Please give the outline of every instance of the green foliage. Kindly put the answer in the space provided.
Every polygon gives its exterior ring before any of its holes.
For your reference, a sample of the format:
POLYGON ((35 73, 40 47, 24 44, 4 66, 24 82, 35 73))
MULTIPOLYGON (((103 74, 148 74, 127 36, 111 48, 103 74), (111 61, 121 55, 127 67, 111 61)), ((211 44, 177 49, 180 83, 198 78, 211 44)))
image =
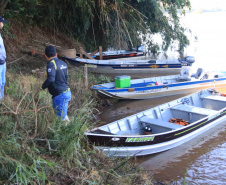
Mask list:
POLYGON ((68 166, 72 165, 82 167, 80 160, 84 156, 78 155, 83 153, 85 140, 84 135, 84 129, 88 128, 86 125, 91 118, 93 103, 86 104, 84 108, 83 107, 75 112, 71 118, 71 123, 67 128, 60 118, 56 117, 51 105, 51 98, 46 91, 41 93, 35 91, 32 82, 34 77, 17 76, 17 81, 13 76, 8 75, 7 85, 5 89, 5 101, 0 104, 0 113, 1 117, 0 128, 0 179, 19 184, 32 184, 35 182, 39 184, 44 184, 49 181, 48 178, 54 173, 54 169, 59 170, 57 163, 45 160, 39 155, 54 155, 64 161, 68 161, 68 166))
POLYGON ((16 163, 16 170, 15 174, 11 174, 11 175, 9 179, 10 181, 14 179, 14 178, 16 179, 16 183, 19 184, 22 182, 27 185, 36 182, 39 184, 45 184, 48 180, 45 174, 45 172, 44 167, 45 169, 48 165, 49 168, 52 168, 52 164, 40 158, 36 159, 38 160, 33 160, 33 164, 32 162, 31 166, 25 166, 19 162, 16 163))
POLYGON ((90 122, 92 118, 92 110, 89 108, 92 107, 93 102, 86 102, 80 109, 75 111, 73 115, 74 115, 71 119, 71 124, 66 127, 61 128, 57 131, 59 131, 58 135, 60 142, 59 148, 57 152, 61 157, 63 160, 67 161, 69 166, 72 167, 71 164, 75 164, 77 165, 73 167, 78 167, 83 168, 90 163, 88 159, 87 152, 84 150, 86 142, 85 143, 84 133, 88 126, 91 126, 90 122))
POLYGON ((89 76, 89 80, 93 85, 107 83, 111 82, 111 78, 101 74, 101 75, 96 76, 90 75, 89 76))
MULTIPOLYGON (((68 0, 64 1, 58 0, 52 0, 48 1, 40 0, 15 0, 9 2, 5 12, 6 17, 17 17, 19 21, 24 21, 33 25, 33 23, 53 29, 65 33, 78 39, 78 41, 83 42, 88 50, 92 51, 100 45, 104 47, 112 47, 116 49, 127 48, 140 45, 145 40, 142 36, 151 36, 157 33, 161 34, 164 41, 162 47, 163 50, 167 50, 170 45, 175 41, 179 41, 179 46, 181 50, 190 43, 188 41, 184 33, 184 28, 180 27, 179 16, 177 15, 185 13, 186 8, 190 8, 190 0, 124 0, 103 0, 99 1, 89 0, 68 0)), ((152 39, 149 38, 145 41, 149 41, 149 48, 154 44, 152 39)))
MULTIPOLYGON (((52 103, 51 97, 48 92, 43 91, 40 93, 35 90, 40 86, 40 79, 37 79, 32 76, 28 76, 18 75, 17 68, 11 68, 7 75, 7 83, 5 89, 5 94, 4 101, 0 103, 0 115, 1 119, 0 126, 0 184, 63 184, 61 180, 70 179, 70 184, 121 184, 125 182, 133 183, 139 176, 138 172, 132 163, 129 163, 127 159, 109 159, 100 152, 94 150, 85 137, 84 132, 95 124, 95 119, 94 112, 96 104, 90 90, 84 90, 82 70, 78 68, 69 70, 69 82, 73 96, 69 109, 70 123, 66 126, 64 122, 54 114, 51 103, 52 103)), ((96 78, 90 74, 89 81, 90 85, 101 80, 108 81, 109 79, 102 75, 96 78)))
POLYGON ((189 184, 188 183, 186 179, 186 178, 188 175, 188 169, 186 167, 186 172, 185 172, 182 184, 185 185, 189 184))
MULTIPOLYGON (((39 182, 39 184, 44 184, 45 181, 48 180, 45 174, 45 170, 53 168, 51 163, 37 156, 37 154, 33 153, 28 149, 24 150, 22 145, 21 142, 22 137, 21 136, 18 132, 18 130, 13 130, 16 131, 13 136, 12 133, 6 133, 5 132, 4 137, 0 137, 0 170, 0 179, 8 179, 9 182, 15 182, 18 184, 22 183, 25 184, 31 184, 34 182, 39 182)), ((9 127, 5 130, 10 131, 9 127)))
POLYGON ((36 16, 39 12, 39 0, 13 0, 8 2, 5 12, 5 17, 7 17, 7 19, 13 18, 17 18, 17 21, 20 22, 26 22, 29 24, 34 24, 36 21, 36 16))

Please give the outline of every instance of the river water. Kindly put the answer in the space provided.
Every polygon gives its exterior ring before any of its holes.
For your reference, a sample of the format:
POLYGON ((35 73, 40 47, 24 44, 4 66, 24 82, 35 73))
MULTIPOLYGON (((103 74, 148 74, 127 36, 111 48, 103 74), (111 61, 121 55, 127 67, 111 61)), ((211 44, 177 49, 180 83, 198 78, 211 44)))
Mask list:
MULTIPOLYGON (((175 148, 168 151, 153 155, 138 157, 135 162, 139 165, 156 180, 168 184, 176 184, 221 185, 226 184, 226 122, 223 123, 205 133, 186 143, 181 146, 175 148)), ((188 36, 195 39, 191 40, 191 45, 185 50, 185 54, 195 57, 196 61, 192 67, 194 71, 200 67, 206 70, 226 70, 226 59, 225 55, 226 51, 226 26, 225 22, 226 16, 226 11, 219 12, 210 12, 202 13, 198 12, 188 13, 183 20, 185 26, 192 29, 192 33, 188 36)), ((163 97, 158 99, 144 100, 119 100, 117 104, 107 107, 102 113, 100 117, 102 122, 107 123, 111 122, 164 103, 175 99, 182 96, 178 96, 163 97)), ((179 54, 171 52, 169 56, 177 58, 179 54)))

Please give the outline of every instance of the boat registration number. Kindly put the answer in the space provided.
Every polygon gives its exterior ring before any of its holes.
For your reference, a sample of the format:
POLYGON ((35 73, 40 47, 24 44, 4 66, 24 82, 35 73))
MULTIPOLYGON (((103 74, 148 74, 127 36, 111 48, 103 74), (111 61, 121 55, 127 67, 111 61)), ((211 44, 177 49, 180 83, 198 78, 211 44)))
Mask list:
POLYGON ((160 89, 153 89, 140 91, 135 91, 132 93, 138 93, 136 94, 143 93, 153 93, 160 92, 164 90, 167 90, 162 88, 160 89))
POLYGON ((126 142, 142 142, 153 141, 155 137, 154 136, 152 137, 146 137, 138 138, 140 137, 136 138, 128 138, 127 137, 126 142))
POLYGON ((121 67, 135 67, 135 65, 121 65, 121 67))

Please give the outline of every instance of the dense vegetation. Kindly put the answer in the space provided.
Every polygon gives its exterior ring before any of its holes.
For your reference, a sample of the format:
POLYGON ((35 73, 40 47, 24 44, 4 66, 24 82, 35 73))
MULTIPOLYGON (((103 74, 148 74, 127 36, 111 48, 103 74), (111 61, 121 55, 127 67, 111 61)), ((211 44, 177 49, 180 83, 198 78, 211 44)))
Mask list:
POLYGON ((179 18, 177 13, 179 12, 184 15, 186 8, 190 8, 190 4, 189 0, 68 0, 64 1, 60 0, 51 0, 47 1, 41 0, 15 0, 11 1, 7 0, 3 0, 0 2, 1 6, 0 14, 3 11, 6 18, 16 18, 20 21, 24 21, 30 24, 36 24, 45 27, 50 27, 57 31, 63 32, 74 37, 79 41, 86 44, 85 45, 87 49, 93 51, 101 44, 106 50, 106 47, 112 47, 116 49, 124 49, 139 46, 145 39, 151 52, 155 52, 160 49, 158 44, 157 44, 152 40, 152 36, 157 33, 161 34, 163 40, 162 49, 166 50, 171 44, 176 42, 179 46, 179 50, 183 50, 184 47, 190 43, 184 33, 184 28, 180 26, 179 18))
MULTIPOLYGON (((7 74, 7 82, 4 101, 0 103, 0 184, 39 184, 43 185, 48 184, 117 184, 147 184, 152 179, 146 180, 143 176, 128 159, 112 159, 108 158, 92 148, 87 141, 84 135, 85 130, 95 124, 96 120, 94 115, 96 103, 95 99, 90 90, 85 90, 83 83, 83 76, 80 68, 73 68, 69 70, 70 78, 70 86, 73 95, 69 110, 70 120, 70 124, 66 126, 64 123, 55 116, 51 104, 51 97, 47 91, 38 92, 36 89, 40 86, 41 79, 33 75, 25 75, 19 74, 19 68, 16 66, 10 68, 7 74)), ((89 74, 89 83, 96 83, 110 80, 103 76, 95 77, 89 74)))

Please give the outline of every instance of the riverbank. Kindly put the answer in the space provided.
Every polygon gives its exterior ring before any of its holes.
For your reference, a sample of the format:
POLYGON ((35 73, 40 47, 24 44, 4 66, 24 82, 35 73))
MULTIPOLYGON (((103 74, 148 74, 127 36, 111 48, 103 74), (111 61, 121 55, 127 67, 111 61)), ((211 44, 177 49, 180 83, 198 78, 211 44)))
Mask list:
MULTIPOLYGON (((69 110, 70 123, 67 127, 61 120, 57 119, 53 111, 51 97, 47 91, 38 92, 38 89, 45 79, 45 73, 46 61, 43 55, 30 56, 31 49, 43 53, 46 45, 53 44, 62 48, 76 48, 83 45, 63 35, 39 28, 27 28, 22 25, 18 25, 11 23, 10 29, 3 33, 7 54, 7 80, 5 88, 5 96, 3 102, 0 103, 0 113, 1 117, 0 130, 0 184, 11 184, 15 183, 20 184, 90 184, 152 184, 152 179, 143 172, 133 163, 128 159, 122 159, 118 158, 112 159, 105 156, 100 152, 93 150, 93 146, 89 144, 83 133, 87 129, 93 126, 98 122, 99 108, 106 106, 106 101, 98 97, 95 92, 84 88, 82 69, 69 66, 69 82, 72 93, 72 99, 70 103, 69 110)), ((103 75, 97 76, 90 74, 88 79, 89 85, 102 83, 109 79, 103 75)))

